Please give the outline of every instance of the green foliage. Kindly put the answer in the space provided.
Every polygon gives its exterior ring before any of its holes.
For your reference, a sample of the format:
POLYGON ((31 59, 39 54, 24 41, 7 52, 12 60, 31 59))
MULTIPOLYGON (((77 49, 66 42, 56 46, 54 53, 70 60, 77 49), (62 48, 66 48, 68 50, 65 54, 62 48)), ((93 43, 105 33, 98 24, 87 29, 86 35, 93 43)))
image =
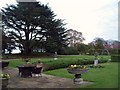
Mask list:
POLYGON ((91 49, 88 49, 87 53, 88 51, 88 55, 94 55, 95 51, 94 53, 94 49, 90 48, 91 49))
POLYGON ((111 49, 109 50, 111 55, 114 55, 119 54, 120 56, 120 49, 111 49))
POLYGON ((6 29, 7 35, 13 39, 11 40, 14 40, 17 48, 18 46, 22 53, 29 54, 31 54, 35 48, 36 50, 43 49, 47 51, 45 52, 53 52, 58 50, 61 47, 65 45, 66 37, 64 25, 63 20, 54 18, 56 16, 49 6, 47 5, 45 5, 38 2, 19 2, 15 5, 10 5, 2 10, 2 18, 3 24, 9 28, 10 29, 6 29), (54 48, 57 49, 57 50, 52 49, 54 48))
MULTIPOLYGON (((89 64, 93 64, 94 63, 94 59, 84 58, 79 58, 81 59, 77 58, 71 58, 73 59, 68 58, 70 59, 65 58, 67 59, 62 59, 54 60, 50 62, 45 63, 46 67, 45 66, 45 70, 52 70, 56 69, 63 68, 67 67, 72 64, 85 64, 83 65, 89 64)), ((107 59, 102 59, 104 60, 99 60, 99 63, 103 63, 107 62, 107 59)))
POLYGON ((62 55, 78 55, 79 53, 78 49, 75 47, 65 47, 67 48, 62 48, 58 53, 62 55))
POLYGON ((95 38, 94 41, 95 42, 94 47, 96 49, 104 49, 104 45, 103 47, 104 43, 104 39, 100 38, 95 38))
POLYGON ((80 54, 86 54, 88 49, 88 46, 86 44, 80 43, 82 44, 78 44, 77 47, 78 50, 80 54))
POLYGON ((23 64, 25 63, 21 60, 23 59, 18 59, 16 60, 10 60, 9 62, 9 66, 12 67, 16 68, 18 66, 23 64))
MULTIPOLYGON (((51 70, 56 69, 63 68, 67 67, 72 64, 85 64, 83 65, 89 64, 93 64, 94 62, 94 56, 86 55, 67 55, 63 56, 65 55, 59 55, 57 60, 55 60, 52 58, 31 58, 30 63, 34 63, 40 61, 45 65, 44 71, 45 70, 51 70)), ((14 60, 10 60, 9 62, 9 66, 12 67, 17 68, 15 67, 23 64, 24 64, 24 63, 21 58, 20 59, 14 60)), ((99 60, 99 63, 103 63, 108 61, 108 56, 102 56, 104 57, 98 56, 99 60)))
POLYGON ((114 62, 120 62, 120 55, 112 55, 111 57, 111 61, 114 62))
POLYGON ((6 50, 10 53, 8 54, 11 54, 12 50, 15 49, 15 45, 14 47, 15 43, 12 39, 11 41, 12 38, 7 36, 4 30, 2 28, 2 54, 5 54, 5 50, 6 50))

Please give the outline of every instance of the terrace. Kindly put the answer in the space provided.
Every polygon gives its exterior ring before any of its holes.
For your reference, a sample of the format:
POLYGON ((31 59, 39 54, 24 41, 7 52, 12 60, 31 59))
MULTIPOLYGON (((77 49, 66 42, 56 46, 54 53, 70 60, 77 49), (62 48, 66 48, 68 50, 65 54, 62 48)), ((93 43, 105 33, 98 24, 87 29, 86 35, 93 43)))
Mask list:
MULTIPOLYGON (((74 84, 72 79, 59 77, 57 76, 50 75, 44 74, 43 75, 38 77, 38 76, 31 77, 25 78, 21 78, 18 74, 18 70, 15 68, 6 68, 8 69, 4 69, 3 72, 8 73, 10 74, 11 78, 9 79, 9 83, 7 87, 8 88, 78 88, 81 86, 79 85, 74 84)), ((85 81, 84 84, 80 85, 83 86, 84 86, 92 84, 93 83, 85 81)))
MULTIPOLYGON (((68 73, 67 68, 68 65, 75 64, 81 64, 81 62, 87 62, 89 66, 90 64, 88 63, 94 62, 94 57, 92 56, 81 56, 77 55, 73 56, 73 55, 71 56, 59 56, 57 60, 54 60, 54 58, 40 58, 42 59, 36 58, 32 58, 30 62, 32 63, 35 62, 39 61, 39 60, 43 62, 44 64, 49 65, 46 69, 46 70, 43 71, 42 76, 36 76, 24 78, 22 77, 18 74, 19 72, 18 68, 16 66, 20 65, 24 63, 20 58, 15 60, 9 60, 9 65, 7 68, 3 69, 3 72, 6 73, 10 74, 10 77, 9 82, 7 87, 10 88, 87 88, 85 87, 94 88, 102 88, 100 87, 107 88, 117 88, 118 86, 118 63, 113 62, 102 63, 98 63, 104 67, 105 68, 91 68, 89 72, 86 74, 82 75, 83 81, 85 81, 81 84, 74 84, 73 80, 75 75, 68 73), (50 68, 53 69, 55 70, 50 70, 50 68), (102 78, 105 77, 107 78, 102 78), (52 67, 54 68, 51 68, 52 67)), ((104 59, 103 61, 99 60, 99 62, 105 61, 106 62, 107 58, 105 55, 102 59, 104 59)))

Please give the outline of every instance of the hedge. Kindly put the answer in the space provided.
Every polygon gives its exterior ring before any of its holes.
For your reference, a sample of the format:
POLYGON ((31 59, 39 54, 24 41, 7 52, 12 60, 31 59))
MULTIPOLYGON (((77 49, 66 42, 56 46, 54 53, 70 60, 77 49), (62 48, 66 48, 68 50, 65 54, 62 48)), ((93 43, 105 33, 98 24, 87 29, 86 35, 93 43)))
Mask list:
POLYGON ((112 55, 111 58, 111 62, 119 62, 120 60, 120 55, 112 55))
MULTIPOLYGON (((50 70, 58 69, 61 68, 65 68, 72 64, 85 64, 83 65, 89 64, 93 64, 94 62, 94 60, 86 59, 60 59, 58 60, 53 61, 46 63, 45 64, 45 68, 44 69, 45 71, 50 70)), ((99 60, 99 63, 104 63, 108 61, 107 59, 105 60, 106 59, 102 60, 99 60)))

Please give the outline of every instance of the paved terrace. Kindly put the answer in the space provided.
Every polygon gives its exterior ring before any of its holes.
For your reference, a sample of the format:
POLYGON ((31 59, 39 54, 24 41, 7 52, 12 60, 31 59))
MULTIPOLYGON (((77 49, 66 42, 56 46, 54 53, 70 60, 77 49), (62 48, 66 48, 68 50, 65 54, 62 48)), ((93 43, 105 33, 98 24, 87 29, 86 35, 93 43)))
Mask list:
POLYGON ((59 77, 50 75, 42 74, 42 78, 41 76, 37 77, 39 76, 27 77, 29 78, 23 78, 18 75, 18 69, 16 68, 12 68, 8 67, 10 68, 6 68, 2 71, 8 73, 9 73, 11 77, 9 80, 9 83, 8 88, 80 88, 78 87, 89 85, 93 83, 84 81, 85 82, 81 85, 78 85, 74 84, 72 79, 64 78, 59 77))

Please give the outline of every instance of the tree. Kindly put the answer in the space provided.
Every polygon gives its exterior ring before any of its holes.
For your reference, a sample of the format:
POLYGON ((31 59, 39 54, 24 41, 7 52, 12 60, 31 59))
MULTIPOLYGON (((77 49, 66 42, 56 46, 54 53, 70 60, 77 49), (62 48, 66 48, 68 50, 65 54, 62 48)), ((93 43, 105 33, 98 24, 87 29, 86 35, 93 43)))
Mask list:
POLYGON ((91 55, 94 55, 94 49, 95 51, 93 42, 89 42, 91 43, 88 43, 88 48, 87 52, 91 55))
POLYGON ((104 45, 105 49, 110 50, 108 51, 112 54, 119 54, 120 48, 120 41, 114 40, 106 40, 104 45))
POLYGON ((67 32, 63 26, 66 24, 62 23, 60 22, 62 22, 61 19, 57 19, 59 20, 52 21, 49 25, 50 25, 49 28, 50 29, 46 34, 46 41, 45 48, 47 52, 51 52, 51 53, 55 52, 59 52, 59 50, 63 47, 67 46, 66 42, 67 40, 67 36, 66 38, 67 34, 66 32, 67 32))
POLYGON ((104 46, 105 40, 102 38, 95 38, 89 45, 90 47, 91 45, 93 49, 91 49, 91 53, 95 54, 93 53, 98 52, 99 54, 103 51, 101 50, 104 50, 104 46))
POLYGON ((104 49, 104 46, 105 40, 101 38, 95 38, 93 42, 94 42, 94 47, 96 50, 99 49, 104 49))
POLYGON ((66 32, 68 33, 68 37, 69 39, 68 40, 69 46, 76 47, 74 46, 78 46, 78 44, 82 43, 85 39, 82 35, 82 33, 72 29, 70 29, 66 32))
POLYGON ((7 50, 10 55, 12 51, 13 50, 15 49, 15 43, 11 38, 6 36, 5 32, 2 30, 2 54, 5 54, 5 50, 7 50))
POLYGON ((77 46, 78 50, 80 53, 81 54, 86 54, 88 49, 88 46, 86 44, 82 43, 81 44, 77 44, 79 45, 77 46))
MULTIPOLYGON (((34 48, 39 48, 39 46, 46 48, 45 46, 48 46, 46 45, 49 41, 51 45, 52 44, 51 39, 47 39, 51 36, 54 41, 54 42, 57 41, 56 38, 55 38, 48 33, 50 32, 54 33, 54 31, 59 32, 61 32, 62 33, 55 36, 60 38, 58 39, 61 39, 60 44, 62 46, 64 42, 64 40, 62 36, 64 36, 65 27, 64 29, 63 24, 63 23, 61 19, 55 19, 55 15, 56 16, 52 10, 47 6, 49 5, 44 5, 38 2, 18 2, 18 4, 16 5, 11 5, 6 8, 2 9, 3 17, 3 22, 6 26, 10 28, 8 32, 8 36, 15 40, 16 44, 19 48, 20 50, 26 54, 32 53, 34 48), (36 44, 37 42, 37 46, 36 44), (53 23, 55 24, 52 24, 53 23), (54 26, 51 26, 52 25, 54 26)), ((55 44, 57 47, 58 43, 55 43, 55 44)))

